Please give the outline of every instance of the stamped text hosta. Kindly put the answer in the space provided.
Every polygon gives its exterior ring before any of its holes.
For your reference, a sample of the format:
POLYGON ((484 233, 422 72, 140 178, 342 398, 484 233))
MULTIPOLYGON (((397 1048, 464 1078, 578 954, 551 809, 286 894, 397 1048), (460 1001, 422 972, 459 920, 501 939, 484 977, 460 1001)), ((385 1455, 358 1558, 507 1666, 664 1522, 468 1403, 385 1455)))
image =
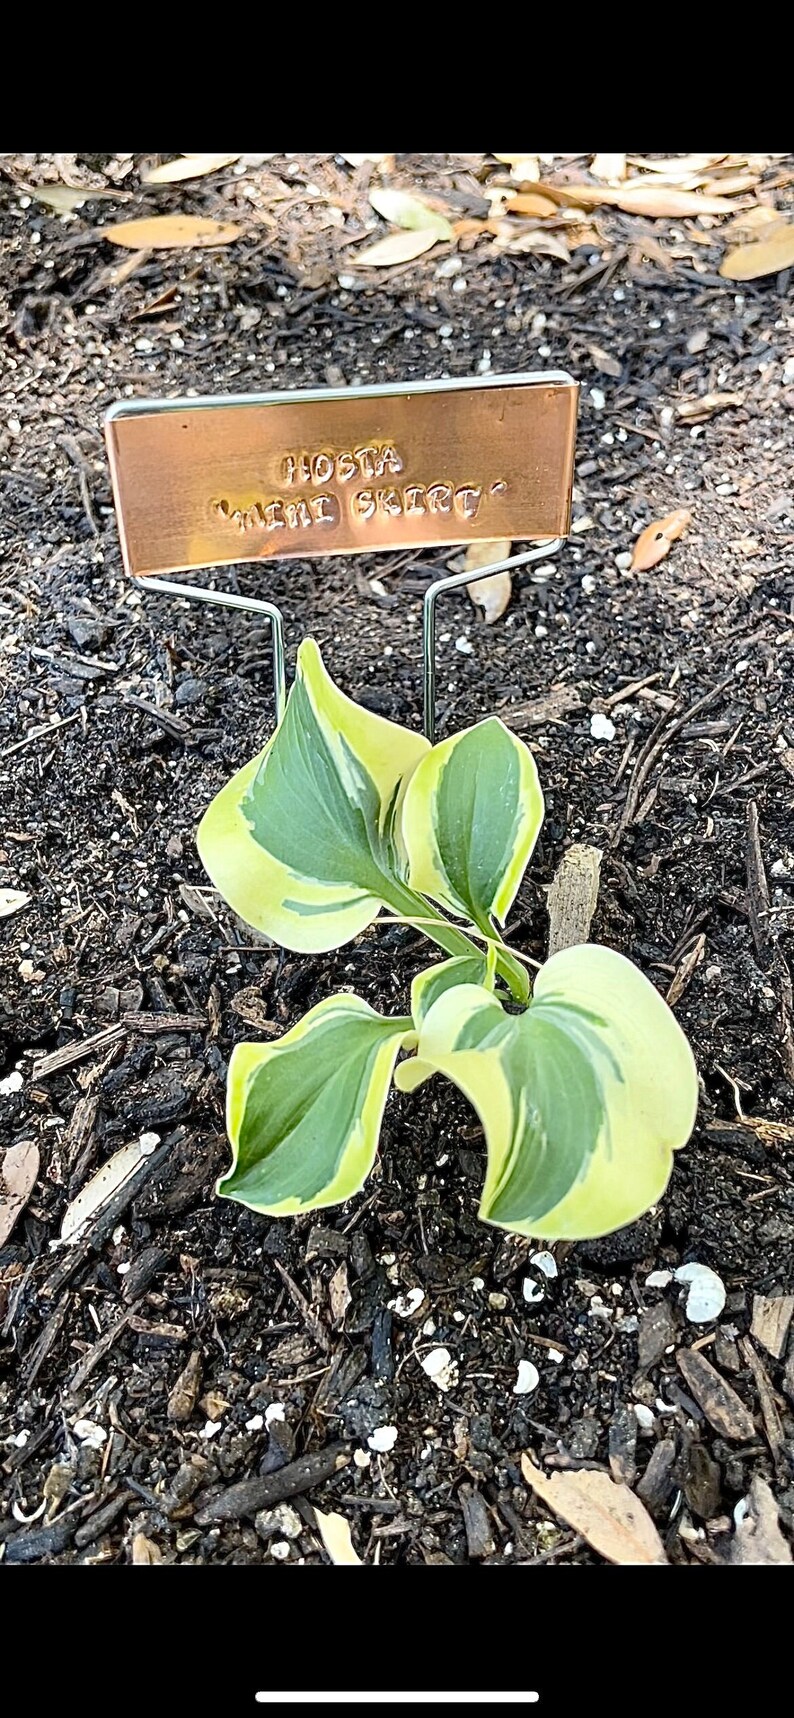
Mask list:
POLYGON ((659 1198, 671 1172, 672 1152, 689 1138, 697 1105, 697 1078, 690 1047, 669 1009, 648 980, 622 955, 591 943, 569 948, 549 959, 530 984, 523 962, 503 941, 502 930, 543 822, 543 798, 532 753, 498 719, 490 718, 433 747, 421 736, 372 714, 343 695, 327 675, 315 642, 303 641, 284 719, 264 751, 231 779, 207 810, 198 831, 199 852, 213 882, 240 918, 292 950, 310 953, 337 948, 359 935, 382 911, 416 925, 447 955, 413 979, 410 1016, 385 1019, 354 994, 331 995, 275 1043, 239 1043, 230 1060, 226 1111, 234 1163, 217 1190, 259 1211, 280 1216, 337 1204, 361 1188, 373 1164, 390 1083, 407 1093, 437 1072, 446 1075, 475 1106, 485 1133, 488 1160, 479 1215, 508 1230, 549 1239, 595 1237, 632 1221, 659 1198))

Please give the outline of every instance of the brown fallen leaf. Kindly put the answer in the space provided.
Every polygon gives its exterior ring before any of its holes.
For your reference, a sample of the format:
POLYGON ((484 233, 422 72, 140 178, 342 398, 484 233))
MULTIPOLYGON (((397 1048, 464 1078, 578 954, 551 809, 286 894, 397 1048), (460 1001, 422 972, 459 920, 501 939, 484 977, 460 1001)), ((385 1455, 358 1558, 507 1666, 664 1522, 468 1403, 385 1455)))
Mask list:
POLYGON ((158 1136, 142 1134, 139 1138, 123 1146, 104 1162, 85 1184, 67 1207, 62 1220, 60 1240, 74 1242, 95 1213, 103 1206, 134 1172, 142 1160, 153 1148, 150 1141, 158 1136))
POLYGON ((160 1549, 154 1541, 148 1538, 142 1533, 137 1533, 133 1536, 132 1545, 132 1565, 149 1565, 162 1564, 163 1558, 160 1549))
MULTIPOLYGON (((490 576, 476 580, 466 587, 471 601, 482 610, 486 624, 494 624, 505 611, 509 603, 512 590, 511 574, 508 569, 490 576)), ((494 540, 470 544, 465 555, 465 571, 474 571, 493 563, 506 559, 510 556, 512 548, 511 540, 494 540)))
POLYGON ((693 423, 704 421, 716 413, 734 407, 741 406, 744 402, 744 396, 733 393, 709 393, 699 398, 681 401, 676 408, 676 414, 679 419, 693 423))
POLYGON ((39 202, 58 214, 71 212, 83 206, 85 202, 109 198, 116 201, 126 200, 127 194, 104 188, 97 189, 72 187, 57 182, 36 187, 32 186, 24 186, 27 193, 39 202))
POLYGON ((625 153, 602 153, 594 155, 590 168, 591 176, 608 183, 619 183, 627 178, 627 158, 625 153))
POLYGON ((497 238, 495 242, 499 249, 508 250, 512 253, 522 254, 532 251, 551 256, 565 263, 570 263, 571 259, 570 250, 564 241, 553 233, 538 229, 534 229, 517 235, 497 238))
POLYGON ((644 1506, 628 1487, 614 1481, 607 1474, 594 1470, 563 1472, 547 1477, 525 1453, 521 1463, 523 1476, 530 1487, 556 1514, 586 1540, 592 1549, 609 1561, 618 1564, 665 1564, 667 1560, 662 1542, 651 1518, 644 1506))
POLYGON ((445 217, 431 208, 420 199, 408 193, 390 188, 375 188, 370 192, 369 199, 376 212, 395 226, 412 231, 428 231, 443 239, 452 239, 453 227, 445 217))
POLYGON ((13 889, 0 889, 0 918, 8 917, 19 911, 28 904, 31 898, 29 894, 13 889))
POLYGON ((721 263, 719 272, 722 277, 737 281, 751 280, 782 271, 794 265, 794 222, 789 222, 776 229, 769 238, 729 251, 721 263))
POLYGON ((508 212, 521 215, 543 217, 557 213, 558 205, 550 198, 537 192, 517 192, 509 196, 504 205, 508 212))
POLYGON ((141 174, 142 182, 147 185, 168 185, 186 180, 205 176, 227 166, 232 165, 240 159, 240 154, 196 154, 178 156, 173 160, 149 169, 141 174))
POLYGON ((191 1354, 185 1366, 179 1375, 169 1395, 167 1407, 167 1418, 174 1423, 182 1423, 190 1419, 196 1405, 201 1387, 202 1373, 202 1359, 200 1351, 195 1350, 191 1354))
POLYGON ((687 509, 679 509, 651 524, 638 537, 634 547, 631 570, 640 572, 652 570, 668 553, 673 542, 682 535, 690 523, 692 515, 687 509))
POLYGON ((765 238, 771 237, 772 229, 786 225, 785 215, 776 209, 764 204, 758 204, 737 214, 735 218, 721 229, 721 238, 735 240, 740 242, 745 238, 753 239, 756 234, 765 238))
POLYGON ((702 153, 681 157, 658 158, 656 159, 633 155, 628 157, 631 164, 658 176, 663 176, 669 179, 685 177, 712 169, 726 160, 726 154, 706 154, 702 153))
POLYGON ((362 1561, 352 1545, 351 1531, 349 1523, 342 1515, 333 1512, 325 1513, 315 1507, 314 1513, 317 1525, 325 1548, 333 1564, 344 1565, 361 1565, 362 1561))
POLYGON ((753 1417, 737 1393, 711 1364, 702 1353, 694 1349, 683 1349, 676 1354, 677 1362, 689 1390, 710 1423, 723 1437, 739 1442, 749 1441, 755 1437, 756 1431, 753 1417))
POLYGON ((350 263, 355 266, 374 267, 390 267, 413 260, 440 241, 436 230, 403 230, 397 231, 350 257, 350 263))
POLYGON ((780 1529, 777 1505, 769 1485, 759 1476, 752 1481, 746 1501, 747 1509, 736 1529, 728 1554, 728 1561, 736 1566, 742 1564, 791 1565, 792 1553, 780 1529))
POLYGON ((35 1187, 40 1165, 40 1155, 37 1145, 31 1141, 25 1141, 9 1148, 0 1162, 0 1248, 4 1245, 35 1187))
POLYGON ((110 242, 133 250, 148 249, 190 249, 229 244, 242 235, 243 229, 231 223, 222 223, 207 217, 197 217, 186 215, 159 215, 142 218, 99 229, 100 234, 110 242))
POLYGON ((734 207, 727 197, 708 196, 699 192, 649 184, 637 180, 628 183, 610 195, 609 200, 624 212, 634 213, 653 218, 711 215, 734 212, 734 207))

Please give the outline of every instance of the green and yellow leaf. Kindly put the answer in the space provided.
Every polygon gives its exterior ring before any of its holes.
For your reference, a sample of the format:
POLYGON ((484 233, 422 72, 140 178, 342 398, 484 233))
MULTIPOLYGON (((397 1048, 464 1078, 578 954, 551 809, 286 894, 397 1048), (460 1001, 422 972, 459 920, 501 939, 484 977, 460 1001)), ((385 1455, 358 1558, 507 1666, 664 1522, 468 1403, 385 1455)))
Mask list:
POLYGON ((544 803, 532 752, 496 718, 490 718, 433 747, 415 768, 405 792, 400 823, 402 843, 408 856, 408 880, 412 889, 430 897, 487 931, 492 918, 503 924, 514 899, 543 821, 544 803))
POLYGON ((430 1009, 448 989, 462 984, 477 985, 489 990, 493 990, 496 959, 496 948, 490 944, 487 953, 456 957, 425 969, 415 976, 411 989, 411 1006, 415 1030, 420 1031, 430 1009))
POLYGON ((385 1020, 356 995, 340 994, 322 1001, 277 1043, 242 1043, 235 1047, 229 1065, 227 1092, 227 1126, 233 1152, 233 1168, 219 1180, 217 1192, 264 1214, 282 1216, 342 1203, 361 1188, 375 1160, 385 1102, 398 1052, 413 1036, 411 1019, 385 1020))
POLYGON ((233 777, 211 804, 197 831, 198 852, 213 882, 238 916, 289 949, 316 953, 337 947, 357 936, 377 915, 385 899, 394 902, 402 860, 396 849, 395 818, 407 778, 430 748, 425 738, 365 710, 339 691, 325 671, 317 644, 309 638, 299 648, 296 674, 283 719, 267 748, 233 777))
POLYGON ((648 980, 625 957, 597 945, 580 945, 553 956, 537 975, 531 1006, 521 1016, 507 1015, 493 996, 476 984, 446 990, 428 1011, 420 1032, 417 1058, 400 1065, 394 1080, 401 1090, 413 1089, 435 1071, 452 1078, 477 1110, 487 1136, 488 1168, 479 1215, 484 1219, 512 1231, 551 1240, 593 1238, 632 1222, 660 1198, 670 1176, 673 1151, 686 1143, 694 1124, 699 1086, 691 1050, 672 1013, 648 980))

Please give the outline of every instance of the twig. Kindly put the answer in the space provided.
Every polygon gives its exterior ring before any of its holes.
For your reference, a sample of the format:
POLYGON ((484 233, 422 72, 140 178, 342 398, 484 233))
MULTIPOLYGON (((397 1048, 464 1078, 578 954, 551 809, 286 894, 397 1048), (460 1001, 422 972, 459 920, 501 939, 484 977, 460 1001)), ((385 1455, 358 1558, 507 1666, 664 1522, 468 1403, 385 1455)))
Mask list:
POLYGON ((636 814, 643 786, 657 758, 664 749, 696 714, 718 698, 730 686, 734 684, 734 675, 727 677, 709 692, 705 694, 672 722, 668 722, 667 713, 663 714, 639 754, 630 780, 622 813, 611 845, 616 846, 636 814))
POLYGON ((33 730, 22 739, 14 743, 0 755, 0 760, 4 760, 46 735, 53 734, 63 727, 79 719, 82 712, 77 711, 52 723, 45 724, 33 730))
POLYGON ((757 952, 763 954, 768 934, 769 892, 760 844, 758 807, 754 800, 750 800, 746 807, 745 857, 747 880, 748 910, 750 923, 757 952))

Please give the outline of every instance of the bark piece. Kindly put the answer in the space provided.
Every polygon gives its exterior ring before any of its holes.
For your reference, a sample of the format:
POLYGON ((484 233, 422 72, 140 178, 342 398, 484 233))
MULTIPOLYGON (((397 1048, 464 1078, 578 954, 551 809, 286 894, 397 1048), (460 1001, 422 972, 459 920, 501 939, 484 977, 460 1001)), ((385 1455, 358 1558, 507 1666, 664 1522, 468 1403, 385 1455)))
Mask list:
POLYGON ((703 1354, 692 1349, 685 1349, 678 1352, 677 1362, 692 1395, 713 1428, 727 1439, 740 1442, 749 1441, 756 1436, 756 1428, 749 1410, 733 1388, 724 1380, 703 1354))
POLYGON ((575 842, 565 853, 548 891, 547 906, 550 924, 549 935, 549 957, 566 948, 587 942, 597 902, 602 853, 599 848, 575 842))

